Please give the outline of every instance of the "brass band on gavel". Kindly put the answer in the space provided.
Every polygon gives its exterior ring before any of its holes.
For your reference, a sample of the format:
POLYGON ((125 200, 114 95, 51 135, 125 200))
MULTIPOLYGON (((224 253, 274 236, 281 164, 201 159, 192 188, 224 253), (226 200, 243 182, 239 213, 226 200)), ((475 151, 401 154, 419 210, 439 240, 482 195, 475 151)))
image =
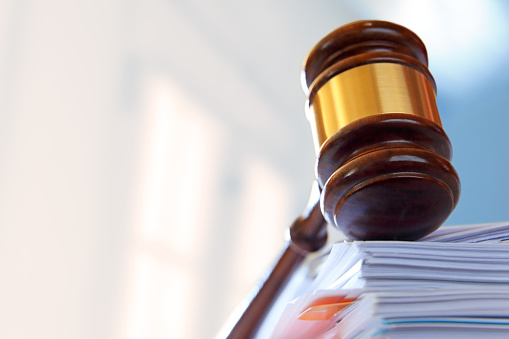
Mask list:
POLYGON ((309 101, 309 107, 308 118, 310 122, 313 135, 316 153, 318 154, 323 143, 341 128, 358 119, 378 114, 397 113, 411 114, 428 119, 441 126, 441 122, 436 103, 436 96, 431 81, 418 70, 404 65, 392 63, 373 63, 349 69, 333 77, 323 85, 309 101))

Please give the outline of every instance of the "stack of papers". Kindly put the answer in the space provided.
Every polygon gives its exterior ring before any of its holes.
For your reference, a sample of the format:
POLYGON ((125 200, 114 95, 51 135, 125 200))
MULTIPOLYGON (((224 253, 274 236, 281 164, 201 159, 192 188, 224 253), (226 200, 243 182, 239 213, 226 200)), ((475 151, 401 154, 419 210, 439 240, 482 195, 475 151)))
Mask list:
POLYGON ((335 244, 319 272, 305 292, 286 306, 273 333, 272 338, 430 338, 497 338, 509 336, 509 245, 509 223, 454 227, 445 227, 419 242, 385 241, 354 241, 335 244))

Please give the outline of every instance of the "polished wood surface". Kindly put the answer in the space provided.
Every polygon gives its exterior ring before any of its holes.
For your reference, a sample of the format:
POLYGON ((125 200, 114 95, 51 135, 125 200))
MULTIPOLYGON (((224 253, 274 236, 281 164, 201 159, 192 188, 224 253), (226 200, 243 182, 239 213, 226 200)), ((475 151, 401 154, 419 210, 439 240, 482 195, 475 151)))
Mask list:
MULTIPOLYGON (((422 237, 438 228, 451 213, 459 199, 460 185, 458 177, 450 162, 452 154, 451 144, 439 122, 405 112, 380 112, 348 123, 319 144, 316 163, 317 183, 320 195, 290 228, 291 239, 271 272, 254 295, 245 311, 230 332, 228 338, 251 338, 256 332, 268 311, 289 279, 308 253, 319 249, 327 242, 326 221, 337 227, 352 239, 401 240, 413 240, 422 237)), ((317 92, 333 77, 353 68, 374 63, 392 63, 409 67, 420 72, 436 92, 435 82, 427 67, 427 54, 423 43, 414 33, 401 26, 381 21, 360 21, 339 28, 328 35, 313 48, 305 61, 302 78, 309 105, 312 105, 317 92)))
MULTIPOLYGON (((351 238, 363 240, 415 240, 437 229, 453 211, 459 199, 460 185, 458 176, 450 163, 452 152, 450 142, 439 123, 407 112, 382 112, 352 122, 341 128, 320 145, 317 156, 317 177, 322 189, 322 211, 327 221, 338 228, 351 238)), ((337 75, 357 67, 377 63, 392 63, 418 70, 436 91, 436 85, 427 67, 427 54, 423 43, 414 33, 399 25, 381 21, 360 21, 337 29, 320 41, 309 54, 304 64, 303 83, 310 107, 321 88, 337 75)), ((357 100, 367 100, 360 93, 357 100)), ((379 83, 383 83, 383 79, 378 79, 379 83)))
POLYGON ((353 159, 340 167, 329 179, 324 188, 322 197, 324 214, 333 219, 333 224, 340 228, 350 239, 401 240, 414 240, 425 236, 438 228, 450 214, 457 202, 459 195, 459 187, 456 173, 449 161, 427 150, 407 147, 388 147, 374 150, 353 159))
POLYGON ((404 27, 393 23, 381 21, 357 21, 341 27, 330 33, 315 45, 306 58, 303 69, 302 77, 304 90, 313 98, 312 92, 317 90, 324 82, 343 71, 358 66, 378 62, 389 62, 405 64, 415 68, 434 81, 427 68, 428 60, 426 49, 423 43, 416 34, 404 27))
POLYGON ((424 236, 437 229, 451 213, 458 201, 460 193, 460 186, 458 176, 449 161, 452 152, 449 140, 439 126, 425 119, 405 114, 384 114, 359 120, 347 126, 328 140, 322 148, 317 160, 317 178, 323 188, 322 199, 322 210, 328 221, 337 227, 350 238, 365 240, 414 240, 424 236))

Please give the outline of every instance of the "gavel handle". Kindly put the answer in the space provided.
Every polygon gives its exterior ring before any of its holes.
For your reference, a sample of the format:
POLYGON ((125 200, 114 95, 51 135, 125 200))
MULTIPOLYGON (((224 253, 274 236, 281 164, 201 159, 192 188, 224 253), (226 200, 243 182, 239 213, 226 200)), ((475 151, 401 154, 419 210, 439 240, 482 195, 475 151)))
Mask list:
POLYGON ((260 326, 263 320, 273 304, 293 274, 299 266, 306 256, 303 253, 298 251, 288 242, 284 251, 265 281, 264 281, 244 312, 227 337, 229 339, 243 339, 253 337, 260 326))
POLYGON ((327 238, 327 232, 326 223, 321 212, 319 202, 319 194, 312 194, 318 192, 318 186, 315 182, 314 192, 313 190, 308 207, 300 217, 296 219, 290 228, 290 240, 287 244, 281 256, 266 279, 262 284, 239 319, 230 332, 227 339, 244 339, 253 337, 277 298, 308 253, 316 251, 325 245, 327 238))

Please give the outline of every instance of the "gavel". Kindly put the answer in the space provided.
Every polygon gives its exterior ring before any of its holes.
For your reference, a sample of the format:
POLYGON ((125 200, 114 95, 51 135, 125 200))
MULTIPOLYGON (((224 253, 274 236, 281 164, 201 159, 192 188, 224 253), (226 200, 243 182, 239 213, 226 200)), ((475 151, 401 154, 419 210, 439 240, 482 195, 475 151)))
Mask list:
POLYGON ((443 129, 436 104, 436 84, 429 71, 426 48, 417 35, 404 27, 385 21, 359 21, 338 28, 326 36, 310 51, 303 65, 302 82, 307 98, 306 113, 311 126, 317 158, 316 165, 316 181, 320 195, 290 227, 290 239, 277 263, 229 334, 228 338, 250 338, 255 334, 264 317, 292 274, 308 253, 320 250, 327 241, 327 222, 339 229, 350 239, 363 240, 416 240, 436 230, 449 216, 457 204, 460 193, 460 182, 457 174, 450 162, 452 155, 451 143, 443 129))

